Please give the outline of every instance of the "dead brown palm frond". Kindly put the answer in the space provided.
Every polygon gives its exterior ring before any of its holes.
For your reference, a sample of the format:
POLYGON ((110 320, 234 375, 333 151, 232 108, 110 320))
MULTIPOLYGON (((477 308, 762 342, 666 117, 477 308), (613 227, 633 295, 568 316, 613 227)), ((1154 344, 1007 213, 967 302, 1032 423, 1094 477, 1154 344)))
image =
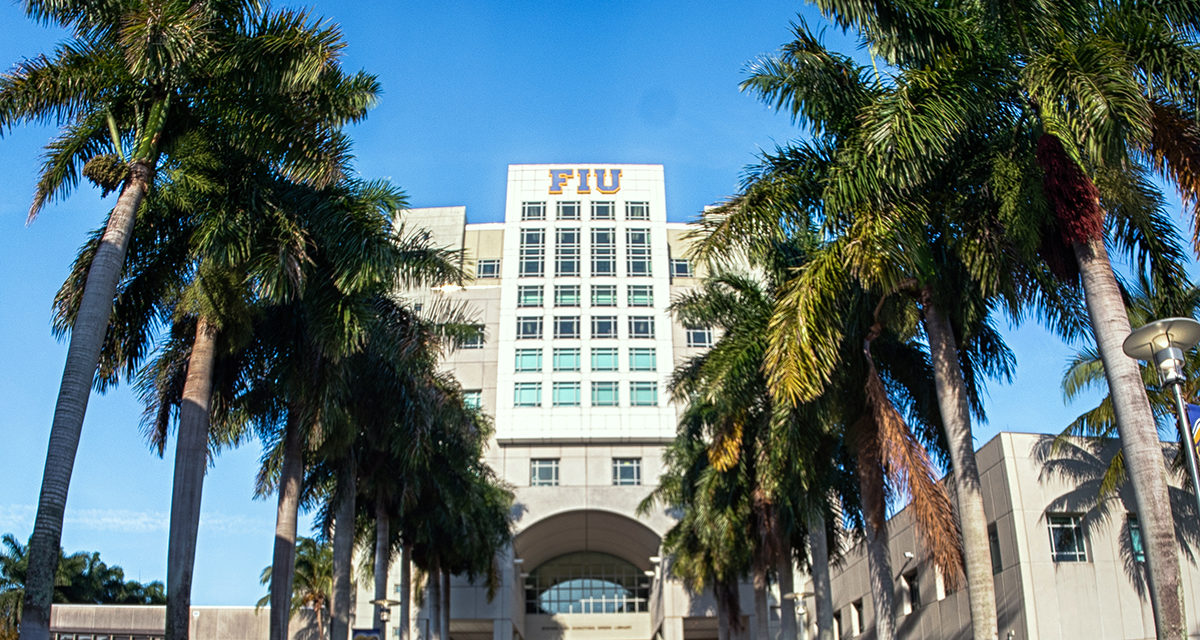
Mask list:
MULTIPOLYGON (((856 426, 859 455, 859 473, 885 475, 890 485, 906 492, 910 500, 908 506, 928 559, 941 570, 946 585, 952 589, 963 583, 964 577, 964 561, 958 526, 945 486, 936 481, 934 467, 927 451, 916 437, 892 402, 870 354, 870 343, 880 330, 877 323, 870 331, 864 343, 864 355, 867 361, 865 395, 869 411, 856 426)), ((885 514, 866 512, 865 516, 872 527, 879 527, 885 514)), ((868 502, 864 497, 863 504, 884 504, 884 500, 868 502)), ((875 481, 867 487, 875 491, 875 481)), ((885 485, 880 477, 878 484, 885 485)))
POLYGON ((1200 217, 1200 125, 1176 108, 1157 102, 1151 102, 1152 128, 1147 154, 1154 169, 1177 185, 1185 205, 1191 205, 1193 216, 1193 248, 1200 254, 1200 224, 1195 223, 1200 217))

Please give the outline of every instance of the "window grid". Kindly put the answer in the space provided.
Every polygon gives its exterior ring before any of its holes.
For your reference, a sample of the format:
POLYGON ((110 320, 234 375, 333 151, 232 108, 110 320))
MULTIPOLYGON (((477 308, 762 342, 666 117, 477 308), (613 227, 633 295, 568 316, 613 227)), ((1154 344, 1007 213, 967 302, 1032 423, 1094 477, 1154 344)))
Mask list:
POLYGON ((592 228, 591 233, 591 276, 616 276, 616 230, 612 228, 592 228))
POLYGON ((591 306, 596 307, 617 307, 617 292, 616 285, 591 285, 591 306))
POLYGON ((578 201, 557 202, 557 207, 556 218, 559 220, 579 220, 581 207, 578 201))
POLYGON ((658 402, 657 391, 657 382, 651 381, 632 381, 630 384, 630 402, 631 406, 657 406, 658 402))
POLYGON ((544 287, 541 285, 518 285, 518 301, 517 306, 520 308, 533 308, 542 307, 544 303, 544 287))
POLYGON ((649 229, 626 229, 627 269, 626 275, 630 277, 646 277, 651 276, 651 251, 649 229))
POLYGON ((629 348, 629 369, 632 371, 656 371, 656 353, 655 348, 629 348))
POLYGON ((653 339, 655 334, 654 327, 654 316, 631 316, 628 318, 629 324, 629 338, 634 339, 653 339))
POLYGON ((554 382, 552 387, 553 401, 553 406, 558 407, 576 407, 581 405, 580 395, 581 383, 577 381, 570 381, 568 382, 554 382))
POLYGON ((516 349, 515 356, 515 372, 540 372, 542 369, 542 349, 538 348, 530 349, 516 349))
POLYGON ((535 458, 530 460, 530 486, 559 486, 559 459, 555 458, 541 459, 535 458))
POLYGON ((690 262, 685 259, 670 259, 670 276, 673 278, 689 278, 693 277, 693 271, 690 262))
POLYGON ((1145 562, 1145 552, 1143 534, 1136 514, 1127 514, 1130 543, 1130 547, 1133 557, 1136 562, 1145 562))
POLYGON ((555 348, 553 351, 553 371, 567 371, 576 372, 581 370, 581 357, 579 348, 555 348))
POLYGON ((520 340, 527 339, 541 339, 543 331, 543 318, 539 316, 535 317, 530 316, 526 317, 518 317, 517 322, 517 334, 516 339, 520 340))
POLYGON ((591 203, 591 220, 611 220, 615 219, 615 207, 613 202, 609 201, 600 201, 591 203))
POLYGON ((541 382, 519 382, 514 384, 514 406, 521 407, 536 407, 541 406, 541 382))
POLYGON ((476 279, 493 279, 501 277, 499 268, 500 259, 479 259, 476 265, 476 279))
POLYGON ((463 390, 463 404, 467 407, 473 409, 480 409, 482 406, 482 390, 463 390))
POLYGON ((559 339, 576 339, 580 337, 580 326, 581 322, 579 316, 558 316, 554 318, 554 338, 559 339))
POLYGON ((474 332, 461 343, 460 348, 463 349, 481 349, 484 347, 485 337, 485 329, 483 325, 472 325, 474 332))
POLYGON ((1082 528, 1082 517, 1078 515, 1048 515, 1047 519, 1052 553, 1052 559, 1056 562, 1087 562, 1084 534, 1082 528))
POLYGON ((545 202, 522 202, 522 209, 521 220, 525 221, 534 220, 544 220, 546 207, 545 202))
POLYGON ((613 466, 612 473, 613 485, 618 486, 632 486, 641 484, 641 458, 613 458, 613 466))
POLYGON ((581 235, 578 228, 556 229, 556 242, 555 249, 556 253, 555 272, 556 276, 571 277, 580 276, 581 242, 581 235))
POLYGON ((707 348, 713 345, 712 330, 706 327, 686 327, 686 343, 689 348, 707 348))
POLYGON ((595 381, 591 383, 592 396, 591 403, 595 407, 614 406, 619 406, 619 384, 614 381, 595 381))
POLYGON ((591 337, 594 339, 614 339, 618 337, 617 320, 617 316, 593 316, 591 319, 591 337))
POLYGON ((618 370, 618 348, 593 348, 591 352, 591 371, 614 371, 618 370))
POLYGON ((555 285, 555 307, 579 307, 581 299, 580 289, 580 285, 555 285))
POLYGON ((649 202, 626 202, 626 219, 631 220, 649 220, 649 202))
POLYGON ((650 285, 627 285, 627 304, 631 307, 653 307, 654 303, 653 296, 653 287, 650 285))
POLYGON ((541 229, 523 229, 520 236, 519 277, 542 277, 544 273, 545 241, 545 231, 541 229))

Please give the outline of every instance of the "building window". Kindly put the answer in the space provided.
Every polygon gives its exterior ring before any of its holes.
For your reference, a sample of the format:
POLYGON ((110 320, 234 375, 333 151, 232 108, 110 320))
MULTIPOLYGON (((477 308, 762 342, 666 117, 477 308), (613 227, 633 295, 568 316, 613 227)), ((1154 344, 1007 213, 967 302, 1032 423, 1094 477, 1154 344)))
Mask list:
POLYGON ((629 337, 635 339, 650 339, 654 338, 654 318, 651 316, 629 316, 629 337))
POLYGON ((591 290, 591 305, 595 307, 615 307, 617 304, 617 290, 616 285, 592 285, 591 290))
POLYGON ((544 302, 544 287, 541 285, 518 285, 518 307, 529 308, 542 307, 544 302))
POLYGON ((631 406, 657 406, 658 402, 657 382, 651 381, 634 381, 630 383, 630 402, 631 406))
POLYGON ((514 384, 514 405, 518 407, 536 407, 541 406, 541 382, 519 382, 514 384))
POLYGON ((648 229, 626 229, 627 269, 626 275, 630 277, 651 276, 651 255, 650 234, 648 229))
POLYGON ((494 279, 500 277, 500 259, 479 259, 476 265, 476 279, 494 279))
POLYGON ((902 587, 904 591, 904 599, 902 605, 902 610, 905 615, 910 614, 921 606, 921 601, 917 569, 913 569, 901 575, 902 587))
POLYGON ((483 325, 472 325, 474 331, 467 337, 463 340, 460 346, 461 349, 483 349, 485 338, 485 329, 483 325))
POLYGON ((862 599, 858 599, 851 604, 851 631, 853 636, 858 636, 864 632, 864 607, 862 599))
POLYGON ((840 611, 835 611, 833 615, 833 639, 840 640, 841 636, 842 618, 840 611))
POLYGON ((516 338, 519 340, 528 339, 542 339, 543 317, 518 317, 517 322, 517 334, 516 338))
POLYGON ((713 343, 712 336, 712 329, 705 327, 686 327, 686 336, 687 346, 693 348, 706 348, 711 347, 713 343))
POLYGON ((591 233, 591 275, 596 276, 616 276, 616 230, 612 228, 592 228, 591 233))
POLYGON ((631 371, 656 371, 656 353, 654 348, 629 348, 629 367, 631 371))
POLYGON ((591 337, 595 339, 612 339, 617 338, 617 320, 616 316, 593 316, 591 320, 591 337))
POLYGON ((556 216, 558 220, 579 220, 581 207, 579 201, 572 201, 570 202, 559 202, 557 205, 557 214, 556 216))
POLYGON ((616 371, 618 368, 618 350, 615 348, 593 348, 591 352, 591 371, 616 371))
POLYGON ((649 220, 649 202, 626 202, 626 219, 631 220, 649 220))
POLYGON ((1082 517, 1078 515, 1047 515, 1053 562, 1086 562, 1087 558, 1085 546, 1085 540, 1082 527, 1082 517))
POLYGON ((545 202, 522 202, 522 209, 521 220, 525 221, 530 220, 544 220, 546 207, 545 202))
POLYGON ((576 381, 571 382, 554 382, 552 387, 553 399, 553 406, 560 407, 576 407, 581 405, 581 383, 576 381))
POLYGON ((629 285, 627 288, 627 302, 629 307, 652 307, 654 303, 653 296, 653 287, 649 285, 629 285))
POLYGON ((581 367, 581 356, 579 348, 555 348, 553 351, 553 371, 580 371, 581 367))
POLYGON ((1130 541, 1130 549, 1133 557, 1136 562, 1145 562, 1145 553, 1143 536, 1139 521, 1136 514, 1128 514, 1127 518, 1130 541))
POLYGON ((535 458, 530 460, 530 486, 559 486, 559 459, 555 458, 541 459, 535 458))
POLYGON ((515 354, 515 365, 514 370, 517 372, 540 372, 542 369, 542 351, 539 347, 534 349, 516 349, 515 354))
POLYGON ((619 384, 614 381, 598 381, 591 383, 592 398, 591 402, 592 406, 600 407, 603 406, 618 406, 619 394, 618 390, 619 384))
POLYGON ((615 206, 613 202, 609 201, 603 201, 599 202, 593 202, 591 206, 591 220, 611 220, 615 219, 615 206))
POLYGON ((559 339, 574 339, 580 337, 580 326, 581 322, 579 316, 562 316, 554 318, 554 338, 559 339))
POLYGON ((993 575, 1000 573, 1003 567, 997 525, 996 523, 991 523, 987 529, 993 575))
POLYGON ((482 406, 482 390, 463 390, 463 404, 467 407, 473 409, 480 409, 482 406))
POLYGON ((612 465, 613 485, 622 486, 641 485, 641 458, 613 458, 612 465))
POLYGON ((555 307, 579 307, 581 298, 580 291, 580 285, 555 285, 555 307))
POLYGON ((581 241, 581 235, 578 228, 568 228, 556 230, 556 255, 555 272, 556 276, 572 277, 580 275, 581 241))
POLYGON ((685 259, 670 259, 670 276, 673 278, 689 278, 693 277, 693 273, 690 262, 685 259))
POLYGON ((520 251, 519 276, 524 277, 542 277, 544 273, 545 241, 545 231, 541 229, 522 229, 520 233, 520 251))

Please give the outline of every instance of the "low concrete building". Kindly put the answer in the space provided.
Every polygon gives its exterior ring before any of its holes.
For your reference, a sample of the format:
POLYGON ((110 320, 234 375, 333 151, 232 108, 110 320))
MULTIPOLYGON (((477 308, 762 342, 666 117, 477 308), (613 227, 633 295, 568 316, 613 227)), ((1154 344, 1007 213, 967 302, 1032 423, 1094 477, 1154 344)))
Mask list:
MULTIPOLYGON (((54 604, 51 611, 51 640, 164 640, 166 607, 162 605, 100 605, 54 604)), ((261 640, 269 636, 269 607, 220 607, 192 606, 188 637, 197 640, 261 640)), ((289 640, 319 640, 316 624, 311 611, 299 611, 292 619, 289 626, 289 640)))
MULTIPOLYGON (((1096 504, 1101 479, 1119 445, 1114 441, 1072 440, 1055 447, 1053 435, 1000 433, 977 451, 992 557, 1001 638, 1007 640, 1138 639, 1155 637, 1134 498, 1128 483, 1113 497, 1096 504)), ((971 638, 970 615, 966 590, 947 592, 939 573, 926 562, 909 513, 903 509, 889 521, 892 572, 896 585, 896 627, 900 638, 950 640, 971 638)), ((843 562, 833 570, 832 589, 838 638, 874 639, 874 612, 868 587, 868 570, 862 543, 847 552, 843 562)), ((1171 500, 1181 547, 1186 609, 1190 614, 1189 637, 1200 638, 1200 572, 1194 552, 1200 532, 1192 493, 1180 488, 1180 477, 1171 477, 1171 500)), ((1165 447, 1164 464, 1171 465, 1171 447, 1165 447)), ((810 596, 805 610, 816 611, 810 596)))

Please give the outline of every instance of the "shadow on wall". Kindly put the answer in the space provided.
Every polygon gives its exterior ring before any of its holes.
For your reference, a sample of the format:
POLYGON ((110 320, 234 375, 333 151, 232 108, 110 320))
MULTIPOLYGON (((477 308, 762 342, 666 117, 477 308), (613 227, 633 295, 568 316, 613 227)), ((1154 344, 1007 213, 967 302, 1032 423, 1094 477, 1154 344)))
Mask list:
MULTIPOLYGON (((1137 558, 1132 543, 1130 514, 1137 514, 1132 488, 1127 480, 1118 440, 1100 439, 1046 436, 1040 437, 1030 454, 1042 467, 1039 473, 1039 482, 1059 480, 1075 488, 1050 501, 1045 511, 1083 514, 1084 535, 1089 535, 1092 530, 1119 527, 1118 547, 1124 571, 1140 598, 1147 598, 1145 567, 1137 558)), ((1174 518, 1177 543, 1187 561, 1195 563, 1193 547, 1200 544, 1200 514, 1191 492, 1179 486, 1187 483, 1181 452, 1174 443, 1163 446, 1163 458, 1170 482, 1169 497, 1174 518)))

